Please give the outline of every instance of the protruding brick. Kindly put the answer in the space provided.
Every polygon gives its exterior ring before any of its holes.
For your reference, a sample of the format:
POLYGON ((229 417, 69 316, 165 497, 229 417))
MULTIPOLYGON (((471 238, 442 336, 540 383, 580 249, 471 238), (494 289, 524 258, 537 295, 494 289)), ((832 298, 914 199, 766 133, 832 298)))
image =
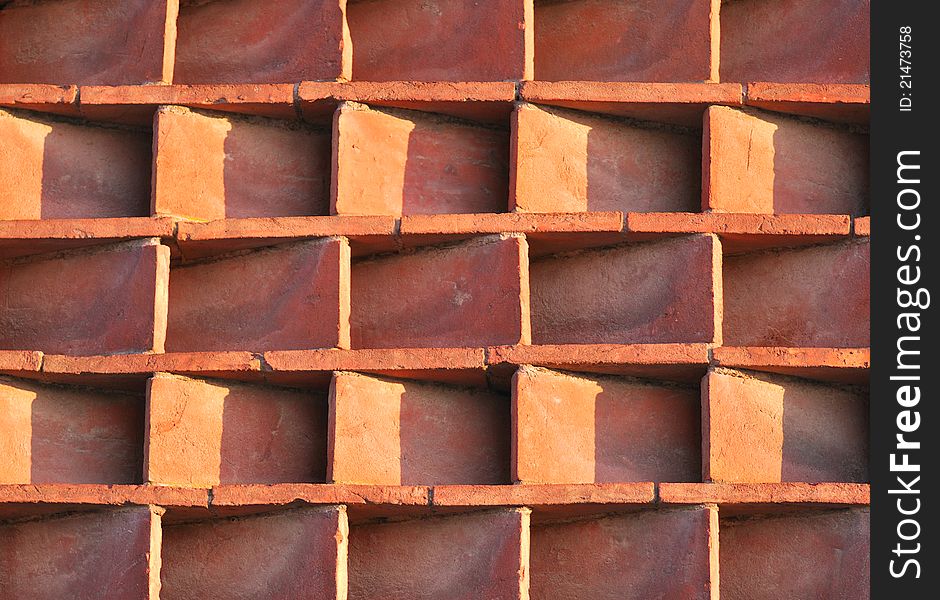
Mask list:
POLYGON ((721 23, 720 76, 722 81, 748 82, 752 81, 830 83, 868 83, 870 79, 870 0, 835 0, 823 3, 800 0, 743 0, 722 3, 720 18, 721 23))
POLYGON ((163 351, 166 328, 169 248, 158 244, 158 240, 144 240, 62 254, 45 255, 0 262, 0 297, 5 298, 0 310, 0 349, 33 349, 51 353, 76 355, 163 351))
POLYGON ((721 246, 714 236, 698 235, 653 242, 538 258, 530 265, 531 289, 532 339, 535 344, 650 343, 699 342, 712 343, 720 340, 721 284, 721 246))
POLYGON ((203 0, 180 0, 174 83, 291 83, 307 80, 350 78, 351 47, 345 19, 346 0, 280 0, 273 2, 250 0, 229 0, 221 3, 203 0))
POLYGON ((490 0, 486 2, 468 3, 463 0, 430 0, 418 3, 398 0, 378 0, 366 2, 349 2, 347 13, 353 46, 352 79, 368 81, 454 81, 463 82, 531 79, 531 42, 534 31, 531 0, 490 0))
POLYGON ((697 211, 700 191, 700 151, 701 139, 697 133, 675 131, 661 125, 641 123, 522 103, 517 106, 513 116, 512 154, 514 165, 511 182, 512 209, 525 212, 631 211, 697 211))
POLYGON ((829 245, 749 254, 726 257, 724 263, 724 343, 729 346, 836 347, 847 348, 870 346, 870 252, 868 239, 829 245))
MULTIPOLYGON (((151 160, 151 136, 149 132, 50 119, 46 116, 0 108, 0 137, 4 142, 0 147, 0 219, 47 219, 149 216, 151 160)), ((56 2, 44 2, 42 6, 60 4, 56 2)), ((0 10, 0 19, 8 9, 0 10)))
POLYGON ((196 379, 158 373, 149 380, 147 403, 147 439, 144 477, 148 483, 202 487, 224 484, 323 482, 326 475, 327 441, 327 403, 323 394, 280 388, 243 384, 220 380, 196 379))
POLYGON ((106 598, 118 600, 156 600, 160 597, 161 545, 160 510, 139 506, 93 512, 82 512, 0 525, 0 600, 40 599, 57 600, 63 598, 106 598))
POLYGON ((176 39, 176 14, 179 0, 63 0, 36 2, 25 0, 14 0, 0 10, 0 83, 105 84, 138 84, 150 82, 170 83, 173 73, 172 55, 176 39))
POLYGON ((509 483, 510 409, 508 398, 488 391, 407 381, 383 379, 350 373, 336 373, 330 399, 330 482, 399 485, 479 484, 509 483))
POLYGON ((180 107, 160 107, 155 116, 155 149, 153 213, 176 215, 203 220, 230 218, 323 215, 329 214, 329 198, 331 145, 329 132, 313 129, 301 123, 199 112, 180 107))
POLYGON ((332 207, 334 214, 346 215, 365 214, 383 215, 506 212, 508 205, 509 137, 506 131, 420 112, 391 109, 372 109, 360 104, 343 102, 334 115, 334 138, 332 207))
POLYGON ((626 2, 615 0, 535 0, 534 79, 541 81, 616 81, 687 82, 717 80, 718 50, 717 21, 719 0, 638 0, 626 2))
POLYGON ((784 515, 722 520, 720 563, 722 600, 767 600, 785 598, 831 598, 861 600, 869 598, 870 574, 870 509, 860 507, 830 512, 797 512, 784 515))
POLYGON ((346 598, 346 559, 348 539, 348 528, 345 507, 341 506, 299 508, 281 512, 234 518, 166 525, 163 532, 163 559, 161 600, 200 598, 207 600, 304 598, 331 599, 346 598))
MULTIPOLYGON (((867 213, 868 197, 868 136, 843 128, 817 123, 809 123, 790 117, 755 111, 713 106, 706 111, 703 156, 703 209, 723 212, 816 214, 823 213, 861 215, 867 213)), ((753 0, 741 0, 745 4, 753 0)))
POLYGON ((342 238, 327 238, 260 250, 250 253, 176 267, 170 272, 170 293, 167 342, 167 351, 249 350, 254 351, 327 347, 348 347, 349 266, 350 259, 348 242, 342 238))
POLYGON ((700 411, 698 389, 660 385, 635 380, 564 373, 523 366, 515 374, 513 388, 513 480, 524 483, 592 483, 658 481, 700 481, 700 411))
POLYGON ((529 514, 528 509, 503 509, 479 513, 399 522, 357 525, 351 528, 349 543, 349 600, 428 600, 446 598, 521 600, 528 598, 529 514))
POLYGON ((680 598, 692 600, 718 600, 718 524, 716 507, 690 508, 636 512, 565 523, 549 523, 532 526, 531 534, 531 598, 619 600, 625 598, 680 598))
POLYGON ((710 372, 703 382, 703 467, 705 480, 737 483, 818 482, 865 482, 868 478, 868 401, 858 389, 823 384, 792 378, 721 369, 710 372))
POLYGON ((351 335, 353 348, 439 347, 467 347, 504 344, 528 343, 530 338, 527 244, 523 237, 488 236, 446 248, 430 248, 358 262, 352 267, 352 296, 351 335))
POLYGON ((144 401, 142 396, 108 391, 46 385, 0 376, 0 455, 5 457, 0 464, 0 484, 83 483, 129 484, 140 482, 143 441, 144 401))

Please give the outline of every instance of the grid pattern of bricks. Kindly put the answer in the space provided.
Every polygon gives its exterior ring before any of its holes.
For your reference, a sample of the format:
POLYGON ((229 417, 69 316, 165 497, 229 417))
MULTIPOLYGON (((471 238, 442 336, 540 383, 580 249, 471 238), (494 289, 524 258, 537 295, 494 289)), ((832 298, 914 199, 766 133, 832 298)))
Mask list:
POLYGON ((0 598, 298 598, 734 599, 868 598, 868 371, 869 367, 868 0, 427 0, 0 0, 0 598))

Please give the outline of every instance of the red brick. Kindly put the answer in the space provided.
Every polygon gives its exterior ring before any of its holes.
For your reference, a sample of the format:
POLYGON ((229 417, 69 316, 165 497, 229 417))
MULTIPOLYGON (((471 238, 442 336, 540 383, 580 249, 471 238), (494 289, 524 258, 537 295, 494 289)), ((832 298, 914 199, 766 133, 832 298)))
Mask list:
POLYGON ((493 0, 483 3, 469 4, 461 0, 433 0, 417 3, 394 0, 380 0, 369 2, 349 2, 347 13, 353 46, 352 61, 352 79, 370 81, 494 81, 531 79, 531 60, 533 25, 532 4, 527 0, 493 0))
POLYGON ((344 16, 347 0, 281 0, 277 2, 258 2, 254 0, 229 0, 225 2, 192 1, 182 2, 179 14, 174 83, 283 83, 322 79, 349 78, 351 47, 344 16))
POLYGON ((765 483, 788 482, 865 482, 868 478, 868 400, 859 390, 782 377, 737 371, 717 370, 709 373, 703 382, 703 466, 705 479, 718 482, 765 483))
POLYGON ((713 349, 713 360, 715 365, 756 370, 784 374, 825 381, 861 384, 865 384, 869 381, 868 372, 870 365, 870 348, 835 348, 753 347, 735 347, 727 346, 713 349))
POLYGON ((769 507, 773 510, 795 509, 824 505, 866 505, 870 503, 870 484, 846 483, 828 483, 814 484, 798 482, 788 483, 663 483, 658 486, 658 499, 663 504, 691 504, 714 503, 729 511, 732 507, 746 505, 769 507))
POLYGON ((96 483, 119 484, 140 482, 143 439, 144 403, 142 396, 109 391, 51 386, 0 376, 0 454, 6 458, 0 468, 0 483, 96 483))
POLYGON ((351 373, 338 373, 334 376, 330 400, 330 481, 344 483, 387 484, 391 485, 496 484, 509 482, 510 412, 509 398, 488 391, 372 377, 351 373))
POLYGON ((853 231, 856 236, 870 236, 870 219, 869 215, 864 217, 859 217, 854 220, 853 227, 853 231))
POLYGON ((868 507, 841 511, 796 513, 771 517, 721 520, 721 553, 720 564, 722 597, 726 600, 766 600, 784 598, 830 598, 860 600, 869 598, 869 580, 870 540, 868 507))
POLYGON ((175 24, 177 0, 61 0, 50 2, 16 2, 0 11, 0 83, 101 84, 136 84, 150 82, 170 82, 173 74, 172 58, 176 32, 175 24))
POLYGON ((769 213, 826 213, 860 215, 867 212, 868 196, 868 136, 845 129, 805 122, 788 117, 724 107, 710 107, 705 116, 705 143, 703 153, 703 209, 730 212, 769 213))
POLYGON ((426 113, 388 109, 371 109, 363 105, 343 102, 334 116, 334 173, 332 208, 335 215, 376 214, 393 215, 412 214, 505 212, 508 206, 509 138, 505 131, 457 121, 426 113))
POLYGON ((153 212, 207 220, 227 218, 270 217, 301 215, 326 215, 329 211, 330 164, 331 148, 329 132, 312 129, 299 123, 198 112, 180 107, 161 107, 155 115, 155 155, 153 212))
POLYGON ((527 249, 525 239, 520 237, 488 236, 450 247, 422 249, 418 251, 386 256, 354 264, 352 271, 352 312, 350 322, 352 347, 359 348, 434 347, 463 347, 499 344, 529 343, 527 249))
POLYGON ((563 2, 547 0, 535 0, 534 79, 548 81, 641 81, 674 82, 718 80, 718 37, 717 24, 719 0, 639 0, 628 2, 605 0, 578 0, 563 2))
POLYGON ((852 123, 866 125, 870 122, 870 86, 866 84, 783 83, 751 82, 747 84, 746 105, 776 111, 822 119, 828 121, 852 123))
POLYGON ((0 220, 0 258, 11 258, 71 250, 91 246, 145 237, 173 238, 175 225, 171 218, 125 217, 123 218, 91 219, 58 219, 0 220))
POLYGON ((413 600, 447 598, 456 600, 483 599, 523 599, 528 597, 529 514, 527 509, 505 509, 464 515, 398 522, 366 524, 351 527, 349 542, 349 599, 413 600))
POLYGON ((728 346, 865 347, 870 344, 870 284, 869 279, 870 255, 868 239, 823 246, 730 256, 724 260, 724 341, 728 346))
POLYGON ((700 481, 700 410, 698 390, 632 380, 558 372, 523 366, 515 375, 513 389, 513 480, 524 483, 593 483, 647 481, 700 481))
POLYGON ((512 209, 525 212, 630 211, 691 211, 697 209, 700 186, 700 139, 697 134, 673 131, 656 124, 641 124, 559 109, 547 108, 521 102, 513 114, 512 150, 514 167, 511 180, 512 209))
POLYGON ((340 506, 297 509, 240 518, 165 525, 163 533, 163 567, 161 571, 162 589, 160 595, 161 600, 200 598, 207 600, 297 598, 344 598, 346 589, 345 559, 347 550, 348 530, 345 508, 340 506))
POLYGON ((737 2, 723 2, 721 9, 721 81, 753 81, 831 83, 868 83, 870 79, 869 55, 870 0, 836 0, 827 3, 807 2, 800 0, 745 0, 737 2))
POLYGON ((552 344, 714 342, 720 339, 721 284, 720 279, 720 245, 714 236, 700 235, 542 258, 533 261, 530 267, 531 287, 532 339, 535 344, 552 344))
POLYGON ((167 351, 183 351, 296 349, 341 346, 348 346, 349 246, 344 238, 324 238, 178 267, 171 270, 167 351))
POLYGON ((553 598, 558 600, 644 598, 677 598, 701 600, 718 600, 718 533, 717 508, 695 508, 649 511, 613 515, 595 519, 533 526, 531 533, 531 598, 553 598))
POLYGON ((62 121, 32 113, 0 109, 0 136, 6 141, 0 149, 0 219, 51 219, 144 216, 149 215, 151 144, 151 135, 146 132, 62 121))
POLYGON ((166 326, 169 249, 154 240, 142 240, 59 255, 46 255, 0 263, 0 292, 6 301, 0 309, 0 349, 31 349, 71 355, 163 351, 166 326))
POLYGON ((3 600, 81 598, 99 597, 120 600, 157 600, 160 594, 160 558, 161 536, 159 510, 141 506, 94 512, 82 512, 16 523, 0 524, 0 596, 3 600))
POLYGON ((148 381, 145 481, 156 484, 207 487, 219 484, 301 482, 321 482, 326 479, 327 421, 326 399, 322 394, 236 383, 223 380, 193 379, 158 373, 148 381))

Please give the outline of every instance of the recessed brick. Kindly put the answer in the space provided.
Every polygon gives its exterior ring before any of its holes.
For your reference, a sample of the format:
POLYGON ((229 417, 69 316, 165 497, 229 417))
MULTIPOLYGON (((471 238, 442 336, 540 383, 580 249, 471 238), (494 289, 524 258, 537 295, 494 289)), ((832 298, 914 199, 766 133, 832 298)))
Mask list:
POLYGON ((69 598, 96 597, 120 600, 157 600, 160 594, 160 514, 143 505, 95 512, 81 512, 13 523, 0 524, 0 600, 16 600, 27 598, 39 600, 69 598))
POLYGON ((794 378, 722 369, 708 373, 703 383, 703 434, 705 438, 703 464, 706 479, 715 482, 749 483, 804 482, 866 482, 868 478, 868 399, 859 389, 819 383, 794 378))
POLYGON ((508 209, 509 135, 506 130, 415 111, 369 108, 360 104, 343 102, 334 115, 334 167, 335 177, 332 202, 333 213, 343 215, 389 215, 504 212, 508 209))
POLYGON ((456 81, 463 82, 531 79, 532 6, 530 0, 490 0, 486 2, 468 3, 463 0, 430 0, 418 3, 398 0, 349 1, 347 13, 350 32, 353 44, 352 61, 352 79, 369 81, 456 81))
POLYGON ((329 214, 329 197, 331 144, 329 131, 318 130, 297 122, 206 113, 179 107, 160 107, 155 116, 155 155, 153 212, 206 220, 230 218, 323 215, 329 214))
POLYGON ((700 481, 700 406, 698 389, 658 384, 624 378, 602 377, 560 372, 524 366, 516 372, 513 385, 514 458, 513 480, 524 483, 598 483, 654 481, 700 481))
POLYGON ((149 216, 151 160, 151 134, 146 131, 59 120, 37 114, 0 108, 0 137, 4 142, 0 147, 0 219, 50 219, 149 216))
POLYGON ((720 244, 713 235, 695 235, 653 242, 556 255, 533 260, 530 266, 532 341, 537 344, 647 343, 712 342, 720 339, 721 284, 720 277, 721 261, 720 244))
POLYGON ((834 0, 822 3, 799 0, 742 0, 733 2, 723 2, 721 8, 721 57, 720 76, 722 81, 752 82, 868 83, 870 79, 870 0, 834 0))
POLYGON ((344 598, 346 589, 346 558, 348 531, 345 506, 325 506, 301 508, 279 512, 242 517, 165 525, 163 532, 163 565, 161 571, 162 588, 159 595, 162 600, 201 598, 208 600, 298 598, 344 598))
POLYGON ((0 10, 0 83, 103 84, 113 85, 171 81, 177 0, 60 0, 36 2, 15 0, 0 10))
POLYGON ((386 379, 350 373, 337 373, 334 377, 330 400, 331 482, 397 485, 491 484, 509 483, 510 415, 510 398, 489 391, 408 381, 386 379))
POLYGON ((696 211, 699 205, 701 160, 700 155, 701 138, 697 132, 678 131, 663 125, 635 122, 561 109, 542 107, 525 103, 517 105, 513 117, 512 153, 514 166, 511 183, 513 210, 527 212, 631 211, 643 212, 696 211))
POLYGON ((383 599, 388 600, 456 598, 505 599, 521 600, 528 597, 529 514, 527 509, 502 509, 480 513, 397 522, 354 525, 350 528, 349 547, 349 600, 383 599))
POLYGON ((717 509, 695 507, 672 510, 642 511, 564 523, 534 524, 531 531, 531 578, 530 593, 532 598, 619 600, 625 598, 676 598, 704 600, 718 599, 718 530, 717 509))
POLYGON ((870 510, 866 507, 827 512, 797 512, 784 515, 722 520, 720 564, 722 598, 726 600, 767 600, 783 598, 817 598, 868 599, 870 591, 870 510))
POLYGON ((4 300, 0 310, 0 349, 31 349, 52 353, 75 355, 107 354, 131 352, 163 352, 166 328, 167 288, 169 265, 169 249, 152 239, 99 247, 60 254, 42 255, 0 262, 0 295, 4 300))
POLYGON ((249 350, 253 351, 348 346, 349 245, 345 238, 327 238, 268 248, 244 254, 175 267, 170 272, 167 351, 188 351, 249 350))
POLYGON ((352 348, 435 347, 467 347, 504 344, 527 343, 529 339, 527 247, 524 237, 487 236, 449 247, 434 247, 357 262, 352 269, 352 311, 350 321, 352 348))
POLYGON ((706 111, 703 157, 703 209, 716 211, 778 214, 787 213, 815 214, 822 213, 860 215, 868 213, 869 136, 841 126, 813 123, 770 113, 713 106, 706 111))
POLYGON ((822 246, 729 256, 724 259, 724 344, 730 346, 833 347, 842 348, 866 347, 870 345, 870 247, 866 239, 822 246))
POLYGON ((251 0, 180 0, 174 83, 292 83, 307 80, 349 78, 349 60, 351 49, 345 18, 346 0, 281 0, 274 2, 251 0))

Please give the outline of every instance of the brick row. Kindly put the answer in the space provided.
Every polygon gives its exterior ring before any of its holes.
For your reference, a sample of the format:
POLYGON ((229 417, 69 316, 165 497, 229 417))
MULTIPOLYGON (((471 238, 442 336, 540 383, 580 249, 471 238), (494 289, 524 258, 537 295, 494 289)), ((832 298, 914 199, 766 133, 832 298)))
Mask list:
POLYGON ((399 0, 286 0, 275 3, 199 0, 65 0, 36 3, 26 0, 11 0, 0 11, 0 71, 3 81, 63 84, 218 83, 279 83, 302 80, 408 80, 427 81, 580 80, 688 82, 761 80, 787 82, 862 83, 869 82, 869 0, 841 0, 829 7, 797 1, 749 0, 731 3, 718 0, 685 0, 622 2, 611 0, 499 0, 472 7, 458 0, 434 0, 415 7, 399 0), (785 32, 801 31, 797 52, 785 32), (30 53, 19 50, 29 43, 30 53))

